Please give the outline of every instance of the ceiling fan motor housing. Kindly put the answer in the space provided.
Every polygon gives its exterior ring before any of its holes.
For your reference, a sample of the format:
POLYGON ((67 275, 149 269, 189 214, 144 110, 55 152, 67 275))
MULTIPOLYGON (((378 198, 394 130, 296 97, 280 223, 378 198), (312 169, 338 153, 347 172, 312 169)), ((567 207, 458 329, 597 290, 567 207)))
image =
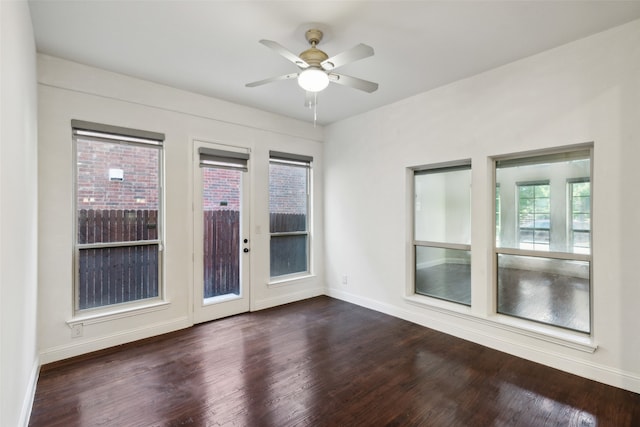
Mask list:
POLYGON ((305 61, 309 66, 318 68, 322 69, 321 63, 327 59, 328 59, 328 55, 323 51, 316 48, 316 45, 322 40, 323 34, 320 30, 314 29, 310 29, 305 34, 307 41, 313 46, 306 50, 298 56, 305 61))
POLYGON ((312 67, 322 68, 320 64, 327 59, 328 59, 328 55, 324 52, 314 47, 308 49, 300 54, 299 57, 312 67))

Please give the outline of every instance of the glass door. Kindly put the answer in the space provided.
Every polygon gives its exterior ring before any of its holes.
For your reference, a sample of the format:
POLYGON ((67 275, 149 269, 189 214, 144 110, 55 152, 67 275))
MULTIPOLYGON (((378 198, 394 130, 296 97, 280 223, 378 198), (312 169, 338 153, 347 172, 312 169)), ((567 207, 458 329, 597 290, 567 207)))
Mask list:
POLYGON ((240 148, 196 141, 194 151, 196 159, 195 180, 195 200, 194 219, 195 243, 194 322, 198 323, 249 311, 249 263, 248 216, 243 207, 249 206, 248 175, 249 150, 240 148))

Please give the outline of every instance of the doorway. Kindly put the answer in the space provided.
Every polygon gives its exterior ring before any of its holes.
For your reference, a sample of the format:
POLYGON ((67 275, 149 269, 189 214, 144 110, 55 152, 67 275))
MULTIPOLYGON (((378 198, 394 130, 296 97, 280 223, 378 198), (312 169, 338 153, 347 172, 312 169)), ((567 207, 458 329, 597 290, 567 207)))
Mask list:
POLYGON ((250 284, 249 253, 249 168, 249 149, 200 141, 194 141, 194 246, 194 323, 199 323, 249 311, 250 304, 249 295, 250 284))

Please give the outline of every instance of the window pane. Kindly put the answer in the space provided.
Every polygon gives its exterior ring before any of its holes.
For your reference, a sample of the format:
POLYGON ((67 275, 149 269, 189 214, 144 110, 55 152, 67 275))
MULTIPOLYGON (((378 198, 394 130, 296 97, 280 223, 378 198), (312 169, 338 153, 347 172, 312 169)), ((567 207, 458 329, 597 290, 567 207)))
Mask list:
POLYGON ((537 199, 548 199, 549 195, 549 185, 535 185, 534 188, 534 197, 537 199))
POLYGON ((500 236, 500 225, 501 227, 500 220, 501 211, 500 198, 500 187, 496 185, 495 192, 496 197, 495 200, 495 220, 496 232, 496 236, 500 236))
POLYGON ((590 254, 590 231, 578 231, 574 230, 573 234, 573 238, 574 252, 579 253, 586 254, 590 254))
POLYGON ((210 167, 201 167, 202 185, 203 231, 203 295, 205 299, 229 294, 240 295, 240 256, 241 246, 240 223, 241 187, 243 171, 239 170, 210 167))
POLYGON ((590 211, 590 205, 591 201, 590 192, 590 182, 570 182, 569 185, 570 204, 572 209, 571 214, 572 244, 573 252, 580 253, 590 253, 590 220, 591 216, 590 211))
POLYGON ((574 182, 576 183, 572 183, 573 189, 573 193, 574 197, 590 197, 590 182, 574 182))
POLYGON ((573 217, 573 223, 572 223, 574 231, 579 230, 586 231, 590 230, 590 215, 588 214, 574 214, 573 217))
MULTIPOLYGON (((496 232, 496 247, 505 248, 573 253, 579 251, 575 249, 572 240, 572 221, 577 218, 574 214, 590 214, 590 192, 589 188, 590 154, 588 150, 584 150, 533 157, 498 161, 495 172, 496 176, 496 185, 500 186, 501 226, 496 232), (567 182, 574 182, 567 192, 567 182), (533 235, 523 231, 534 230, 533 235)), ((583 225, 589 222, 582 217, 583 225)))
POLYGON ((533 230, 520 229, 520 241, 523 242, 528 242, 533 243, 534 239, 533 230))
POLYGON ((468 305, 471 305, 470 268, 470 251, 416 246, 416 266, 415 293, 468 305))
POLYGON ((550 202, 549 198, 536 198, 534 207, 536 213, 547 212, 551 211, 550 210, 550 202))
MULTIPOLYGON (((521 197, 519 201, 519 210, 521 214, 529 214, 533 212, 534 210, 534 200, 536 199, 530 198, 525 198, 521 197)), ((525 187, 528 188, 532 188, 530 187, 525 187)))
POLYGON ((79 249, 79 277, 78 302, 80 310, 156 297, 158 296, 158 244, 136 246, 87 249, 79 249))
POLYGON ((307 249, 308 247, 307 234, 301 235, 271 236, 270 245, 271 260, 270 265, 271 277, 304 272, 308 271, 307 260, 307 249))
POLYGON ((578 246, 588 247, 589 245, 590 234, 588 231, 584 232, 580 231, 574 231, 574 244, 578 246))
POLYGON ((590 197, 588 196, 576 196, 574 193, 573 200, 573 211, 576 213, 580 212, 585 213, 589 213, 590 211, 590 197))
POLYGON ((76 201, 78 209, 77 218, 77 240, 78 244, 122 242, 158 239, 159 173, 159 149, 155 147, 148 147, 81 139, 76 139, 77 167, 76 201))
POLYGON ((269 196, 270 218, 270 233, 305 231, 307 230, 308 194, 308 168, 304 167, 274 163, 270 163, 269 170, 269 196))
POLYGON ((519 189, 519 196, 521 200, 521 204, 522 203, 522 199, 533 199, 534 197, 534 190, 533 186, 520 186, 519 189))
POLYGON ((470 201, 471 169, 469 169, 424 173, 417 172, 414 179, 415 197, 415 240, 422 241, 470 244, 470 201))
POLYGON ((133 241, 158 240, 158 209, 133 210, 127 209, 79 209, 77 213, 78 244, 125 242, 133 241))
POLYGON ((561 260, 545 258, 498 254, 498 312, 534 321, 586 333, 590 333, 590 273, 589 262, 585 261, 561 260))

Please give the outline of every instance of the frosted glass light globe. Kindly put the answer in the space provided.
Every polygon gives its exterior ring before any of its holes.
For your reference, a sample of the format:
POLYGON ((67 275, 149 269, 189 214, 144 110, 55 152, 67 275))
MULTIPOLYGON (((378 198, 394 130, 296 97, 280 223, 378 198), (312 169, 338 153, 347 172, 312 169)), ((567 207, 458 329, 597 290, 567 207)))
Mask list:
POLYGON ((315 68, 309 68, 304 70, 299 74, 298 78, 298 82, 299 86, 309 92, 319 92, 323 90, 327 87, 329 83, 329 79, 327 73, 322 70, 315 68))

